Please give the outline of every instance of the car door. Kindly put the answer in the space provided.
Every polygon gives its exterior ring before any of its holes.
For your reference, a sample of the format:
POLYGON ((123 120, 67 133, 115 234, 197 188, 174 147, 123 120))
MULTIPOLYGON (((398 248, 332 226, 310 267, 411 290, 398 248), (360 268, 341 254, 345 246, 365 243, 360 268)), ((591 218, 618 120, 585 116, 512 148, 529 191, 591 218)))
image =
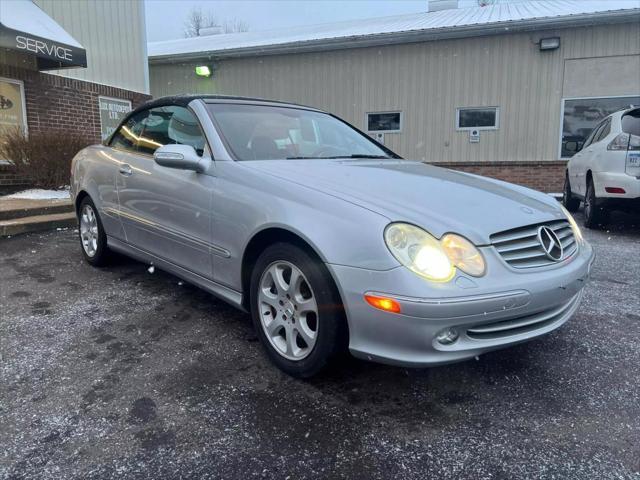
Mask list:
POLYGON ((591 145, 595 138, 599 133, 603 124, 599 123, 592 131, 585 141, 583 147, 571 160, 571 164, 570 175, 573 170, 573 175, 571 178, 571 188, 574 193, 584 196, 586 191, 586 178, 587 166, 590 162, 590 157, 593 152, 591 145))
POLYGON ((611 134, 611 116, 604 121, 602 126, 595 137, 590 147, 590 151, 589 160, 585 167, 587 170, 596 171, 601 171, 600 165, 606 152, 607 143, 606 138, 611 134))
POLYGON ((194 114, 184 106, 169 105, 147 109, 141 121, 143 128, 136 140, 137 152, 129 156, 121 167, 117 183, 120 212, 128 243, 147 252, 207 278, 212 278, 212 265, 210 252, 212 183, 215 177, 190 171, 159 166, 153 159, 153 153, 158 147, 171 143, 192 145, 200 155, 210 155, 202 131, 194 114))
POLYGON ((142 120, 146 117, 147 112, 142 112, 133 115, 127 119, 125 123, 118 128, 111 138, 108 145, 104 147, 99 153, 107 162, 111 170, 110 183, 104 185, 104 189, 109 191, 108 196, 114 200, 104 204, 102 214, 103 225, 107 234, 121 240, 126 240, 120 209, 117 186, 124 171, 130 171, 130 165, 135 164, 137 152, 137 140, 143 128, 142 120))

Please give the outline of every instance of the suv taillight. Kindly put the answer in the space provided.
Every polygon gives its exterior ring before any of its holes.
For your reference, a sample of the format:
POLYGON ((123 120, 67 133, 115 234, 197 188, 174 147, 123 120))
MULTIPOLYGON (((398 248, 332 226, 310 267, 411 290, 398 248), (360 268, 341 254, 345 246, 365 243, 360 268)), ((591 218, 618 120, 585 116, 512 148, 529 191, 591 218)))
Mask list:
POLYGON ((640 151, 640 136, 633 135, 626 133, 621 133, 612 140, 607 147, 607 150, 614 151, 640 151))

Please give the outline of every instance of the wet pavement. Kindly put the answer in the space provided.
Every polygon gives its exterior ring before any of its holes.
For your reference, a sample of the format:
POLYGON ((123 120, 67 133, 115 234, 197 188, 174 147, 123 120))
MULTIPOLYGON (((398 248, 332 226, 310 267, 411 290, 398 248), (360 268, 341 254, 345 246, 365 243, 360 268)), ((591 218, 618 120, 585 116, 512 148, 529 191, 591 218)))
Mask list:
POLYGON ((599 255, 581 308, 569 323, 542 339, 482 356, 478 360, 430 369, 406 370, 346 358, 337 367, 310 381, 297 381, 281 373, 269 363, 251 327, 249 316, 159 270, 150 275, 146 265, 125 258, 102 270, 84 263, 74 231, 68 230, 0 239, 0 478, 278 478, 282 479, 323 478, 524 478, 603 479, 640 478, 640 219, 617 214, 609 231, 584 231, 599 255))

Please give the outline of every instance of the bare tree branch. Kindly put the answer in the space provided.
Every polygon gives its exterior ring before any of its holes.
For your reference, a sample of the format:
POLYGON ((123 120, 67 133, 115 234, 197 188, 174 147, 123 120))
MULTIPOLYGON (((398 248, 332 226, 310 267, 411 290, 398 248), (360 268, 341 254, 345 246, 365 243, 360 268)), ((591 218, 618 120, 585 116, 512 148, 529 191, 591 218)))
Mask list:
POLYGON ((184 23, 184 37, 196 37, 201 35, 201 30, 205 28, 215 27, 216 26, 220 27, 220 33, 226 33, 245 32, 249 30, 248 22, 235 18, 224 20, 221 24, 211 10, 204 13, 201 6, 191 8, 184 23))

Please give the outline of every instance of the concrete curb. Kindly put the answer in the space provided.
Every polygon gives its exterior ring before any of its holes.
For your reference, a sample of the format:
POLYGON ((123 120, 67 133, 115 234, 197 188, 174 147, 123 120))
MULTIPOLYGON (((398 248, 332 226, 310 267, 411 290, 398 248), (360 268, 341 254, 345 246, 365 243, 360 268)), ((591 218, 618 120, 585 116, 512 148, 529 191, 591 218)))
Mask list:
POLYGON ((30 216, 16 219, 4 220, 0 221, 0 237, 5 236, 11 236, 26 233, 57 229, 58 228, 73 227, 77 227, 77 220, 74 212, 30 216))

